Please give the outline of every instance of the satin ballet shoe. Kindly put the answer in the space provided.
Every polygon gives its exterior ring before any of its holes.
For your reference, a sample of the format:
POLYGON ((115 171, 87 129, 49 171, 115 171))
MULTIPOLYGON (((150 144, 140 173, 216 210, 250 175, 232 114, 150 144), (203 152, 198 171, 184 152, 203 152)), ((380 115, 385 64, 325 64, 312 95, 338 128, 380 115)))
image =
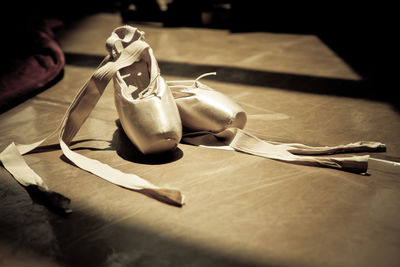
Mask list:
POLYGON ((171 89, 181 117, 182 123, 186 131, 192 132, 203 131, 218 133, 230 128, 236 128, 243 129, 247 120, 246 112, 237 104, 228 97, 220 92, 216 91, 199 81, 202 78, 211 75, 216 75, 216 73, 206 73, 194 80, 178 81, 167 81, 168 85, 171 89))
POLYGON ((148 44, 143 41, 143 33, 130 26, 125 26, 115 29, 107 40, 106 47, 109 53, 100 64, 85 84, 81 87, 65 113, 63 118, 55 131, 43 139, 31 144, 17 144, 13 142, 0 152, 0 162, 22 186, 26 187, 29 193, 44 204, 54 210, 60 211, 66 214, 71 212, 69 206, 70 200, 61 194, 50 189, 45 182, 24 160, 23 155, 28 153, 39 147, 51 137, 57 134, 61 150, 66 158, 78 167, 116 185, 136 191, 171 205, 180 206, 184 205, 184 196, 179 190, 160 187, 132 173, 125 173, 97 160, 92 159, 71 150, 69 146, 81 127, 88 118, 101 97, 110 81, 114 79, 115 97, 115 102, 122 126, 127 135, 140 151, 146 154, 165 151, 176 147, 182 136, 182 127, 178 110, 170 90, 160 75, 158 67, 152 51, 148 44))
MULTIPOLYGON (((113 79, 115 94, 115 103, 121 124, 126 134, 133 144, 144 154, 160 153, 176 148, 182 136, 182 127, 179 112, 170 89, 161 75, 151 47, 148 47, 142 51, 138 60, 132 64, 117 71, 113 79)), ((139 46, 144 34, 133 27, 123 26, 114 30, 106 45, 110 53, 113 58, 118 58, 120 52, 136 38, 139 46)))
POLYGON ((217 149, 234 150, 262 157, 298 164, 333 168, 356 173, 366 173, 368 165, 368 156, 338 157, 330 157, 320 158, 310 155, 329 155, 342 152, 342 151, 351 152, 384 151, 385 145, 378 142, 360 142, 332 147, 312 147, 299 144, 285 144, 262 140, 251 134, 243 129, 246 123, 246 113, 242 108, 226 96, 199 82, 199 79, 209 75, 215 75, 215 73, 206 73, 194 80, 188 81, 167 81, 172 91, 180 113, 182 122, 187 131, 184 133, 183 141, 193 145, 217 149))

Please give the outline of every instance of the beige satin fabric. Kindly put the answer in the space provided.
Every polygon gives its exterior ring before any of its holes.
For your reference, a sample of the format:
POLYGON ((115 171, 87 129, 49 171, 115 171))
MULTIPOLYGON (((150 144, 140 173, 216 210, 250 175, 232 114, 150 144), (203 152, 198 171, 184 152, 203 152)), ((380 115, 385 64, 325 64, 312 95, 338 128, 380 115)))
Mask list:
MULTIPOLYGON (((121 124, 125 132, 134 145, 144 154, 159 153, 174 149, 178 144, 182 136, 182 125, 177 107, 170 90, 161 75, 155 58, 152 50, 149 46, 141 55, 135 63, 117 71, 114 77, 114 94, 116 108, 118 112, 121 124)), ((121 27, 116 29, 107 41, 107 46, 111 56, 117 59, 123 48, 129 44, 129 40, 127 36, 131 38, 142 38, 144 33, 140 32, 140 37, 127 31, 128 27, 121 27), (124 40, 119 47, 111 44, 120 44, 120 40, 124 40)))
MULTIPOLYGON (((159 153, 174 149, 178 144, 182 136, 182 126, 179 113, 170 90, 161 76, 157 76, 156 80, 158 89, 157 95, 153 95, 146 98, 138 100, 132 99, 128 99, 123 96, 120 82, 114 82, 115 94, 115 104, 119 115, 120 121, 126 134, 134 143, 139 150, 144 154, 159 153)), ((119 75, 117 74, 117 80, 119 75)))
POLYGON ((332 147, 312 147, 301 144, 288 144, 273 142, 262 140, 244 130, 243 131, 246 121, 246 114, 243 109, 226 96, 199 82, 199 79, 205 76, 214 74, 216 73, 209 73, 191 81, 169 81, 167 82, 173 92, 180 113, 184 128, 187 130, 183 137, 184 142, 194 145, 217 149, 234 150, 262 157, 298 164, 333 168, 356 173, 367 173, 369 156, 333 157, 317 157, 309 155, 327 155, 348 152, 360 152, 385 151, 387 147, 383 144, 378 142, 360 142, 332 147))
POLYGON ((384 151, 386 146, 378 142, 360 142, 334 147, 312 147, 299 144, 286 144, 262 140, 243 130, 247 119, 245 111, 228 97, 199 82, 199 79, 210 74, 206 74, 193 81, 171 81, 165 82, 159 74, 159 70, 151 48, 143 40, 143 33, 130 26, 124 26, 116 29, 107 40, 106 45, 110 55, 106 57, 85 85, 81 88, 65 114, 61 123, 55 131, 48 137, 35 143, 26 145, 11 143, 0 155, 0 161, 19 183, 28 188, 36 188, 52 205, 69 212, 69 199, 49 189, 41 177, 28 166, 22 156, 40 146, 51 136, 59 132, 59 142, 64 155, 77 166, 117 185, 140 192, 169 204, 180 206, 184 204, 184 197, 179 190, 161 188, 136 175, 124 173, 96 160, 90 159, 71 150, 69 145, 97 103, 111 79, 114 79, 115 101, 122 125, 128 136, 137 147, 144 153, 158 152, 174 148, 182 137, 181 119, 185 132, 183 139, 186 143, 218 149, 234 150, 268 158, 292 163, 332 168, 359 173, 366 173, 368 166, 368 156, 338 157, 321 157, 309 156, 347 152, 384 151), (145 89, 138 93, 138 99, 129 97, 130 88, 121 72, 124 68, 129 75, 130 70, 126 68, 135 64, 142 70, 149 69, 144 80, 136 76, 138 83, 132 90, 145 89), (141 81, 148 81, 145 85, 140 84, 141 81))
MULTIPOLYGON (((156 186, 136 175, 124 173, 98 161, 83 156, 71 150, 68 146, 82 125, 88 117, 104 91, 109 82, 119 70, 132 64, 140 58, 143 52, 149 49, 149 45, 140 39, 141 34, 137 35, 137 29, 129 26, 124 26, 123 29, 127 34, 122 40, 125 44, 121 46, 121 39, 115 37, 114 32, 111 39, 107 41, 107 46, 113 53, 114 60, 109 56, 106 57, 92 76, 80 90, 65 114, 61 123, 55 131, 48 137, 33 144, 23 145, 12 143, 3 151, 0 154, 0 160, 5 168, 9 171, 18 182, 27 187, 32 186, 40 187, 40 190, 44 192, 50 192, 43 179, 28 166, 22 156, 23 155, 35 149, 60 130, 59 139, 61 148, 65 156, 77 166, 102 178, 110 182, 126 188, 132 189, 169 204, 180 206, 184 204, 184 198, 180 191, 172 189, 161 188, 156 186), (112 40, 114 40, 114 48, 113 48, 112 40)), ((61 203, 63 210, 70 210, 64 206, 69 205, 69 200, 61 195, 66 200, 61 203)), ((163 96, 156 95, 152 97, 157 97, 163 99, 163 96)), ((59 197, 59 193, 54 194, 59 197)))
POLYGON ((167 83, 173 93, 180 115, 184 128, 190 132, 203 131, 209 131, 215 133, 221 132, 230 127, 242 129, 246 125, 247 117, 245 111, 237 104, 229 98, 221 93, 199 82, 200 78, 210 75, 215 75, 215 73, 206 73, 194 81, 168 81, 167 83))

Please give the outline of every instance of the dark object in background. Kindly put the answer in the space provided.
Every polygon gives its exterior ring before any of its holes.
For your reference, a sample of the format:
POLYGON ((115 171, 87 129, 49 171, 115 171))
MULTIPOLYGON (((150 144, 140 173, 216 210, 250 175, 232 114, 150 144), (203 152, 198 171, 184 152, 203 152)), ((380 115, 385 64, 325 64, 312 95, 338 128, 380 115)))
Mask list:
POLYGON ((22 2, 2 4, 0 11, 0 25, 1 37, 0 48, 2 52, 0 70, 0 114, 41 91, 49 86, 62 76, 62 72, 65 62, 63 51, 55 39, 54 30, 62 25, 61 20, 47 20, 42 17, 42 13, 38 11, 39 6, 22 2))
POLYGON ((53 29, 60 25, 60 21, 51 20, 53 21, 44 21, 41 25, 35 24, 28 26, 24 29, 21 29, 17 32, 7 34, 6 43, 2 45, 2 51, 6 52, 2 58, 2 63, 0 69, 0 113, 16 105, 37 93, 48 87, 60 78, 65 64, 64 54, 60 46, 55 40, 53 29), (20 36, 13 36, 15 34, 20 36))
POLYGON ((9 1, 0 4, 0 32, 1 36, 0 43, 1 54, 0 75, 0 113, 9 109, 30 98, 54 84, 63 77, 63 70, 65 63, 64 54, 56 39, 56 30, 66 24, 88 14, 102 11, 106 6, 110 6, 109 1, 101 0, 87 2, 74 0, 66 1, 55 1, 51 2, 42 0, 36 1, 9 1))
POLYGON ((166 27, 199 27, 222 28, 230 28, 231 6, 232 0, 182 0, 164 1, 164 4, 157 3, 157 0, 124 0, 122 2, 120 12, 124 22, 157 22, 161 23, 166 27))
POLYGON ((159 4, 154 0, 125 0, 121 1, 120 12, 123 22, 130 21, 139 21, 144 22, 142 21, 161 22, 163 19, 163 13, 160 8, 159 4))
MULTIPOLYGON (((395 74, 388 61, 396 62, 394 44, 391 38, 397 34, 394 28, 395 8, 390 6, 364 3, 312 3, 281 1, 262 1, 248 0, 244 1, 224 0, 165 0, 163 10, 156 0, 106 0, 88 1, 68 0, 50 2, 40 0, 27 2, 12 2, 0 5, 0 31, 2 35, 0 46, 3 55, 0 71, 0 113, 46 88, 43 81, 35 84, 45 86, 38 89, 24 89, 19 92, 11 86, 23 76, 22 70, 29 75, 35 73, 25 69, 29 64, 23 63, 22 56, 27 60, 27 54, 21 55, 18 49, 22 44, 31 47, 31 64, 36 63, 35 71, 41 70, 57 71, 58 54, 47 49, 40 49, 42 36, 37 34, 46 18, 55 18, 66 25, 82 17, 99 12, 119 12, 125 23, 142 22, 156 22, 167 27, 203 27, 228 29, 232 32, 250 32, 259 31, 285 33, 313 34, 317 36, 361 76, 363 80, 364 91, 378 100, 393 102, 400 108, 399 98, 395 97, 395 74), (16 97, 6 98, 10 93, 16 97), (16 71, 17 64, 20 64, 20 69, 16 71), (43 65, 43 55, 47 60, 43 65)), ((48 25, 46 32, 54 41, 53 26, 48 25)), ((56 82, 62 75, 61 68, 58 75, 51 82, 56 82)), ((41 75, 32 75, 36 79, 41 75)))

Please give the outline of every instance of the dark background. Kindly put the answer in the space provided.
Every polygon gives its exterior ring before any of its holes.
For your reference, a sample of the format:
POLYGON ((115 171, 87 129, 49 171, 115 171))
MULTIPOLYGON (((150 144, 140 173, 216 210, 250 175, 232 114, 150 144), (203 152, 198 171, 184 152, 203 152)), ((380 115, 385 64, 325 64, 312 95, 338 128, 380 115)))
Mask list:
POLYGON ((0 17, 2 37, 1 46, 3 57, 0 71, 4 73, 12 70, 16 57, 28 56, 31 51, 27 51, 25 56, 20 54, 22 47, 35 47, 35 35, 31 33, 43 25, 44 21, 51 19, 61 23, 54 25, 55 32, 82 17, 99 12, 115 12, 120 14, 124 22, 134 21, 139 22, 156 22, 162 27, 203 27, 228 29, 232 32, 246 32, 261 31, 281 33, 313 34, 317 36, 336 53, 363 78, 362 87, 356 94, 368 94, 369 98, 393 102, 398 107, 398 102, 395 96, 396 74, 390 63, 397 62, 392 37, 398 33, 394 30, 395 8, 381 4, 325 2, 319 3, 294 3, 290 1, 269 1, 175 0, 168 4, 166 11, 161 11, 156 1, 147 0, 99 1, 90 1, 64 0, 62 1, 39 1, 23 2, 17 1, 0 5, 1 9, 0 17))

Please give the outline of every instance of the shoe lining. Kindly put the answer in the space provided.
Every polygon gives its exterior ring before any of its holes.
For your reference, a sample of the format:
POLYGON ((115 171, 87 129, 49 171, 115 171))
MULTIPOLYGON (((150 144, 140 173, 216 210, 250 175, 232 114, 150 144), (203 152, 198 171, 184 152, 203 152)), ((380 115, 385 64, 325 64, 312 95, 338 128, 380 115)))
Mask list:
POLYGON ((139 94, 143 91, 149 86, 150 80, 150 75, 148 62, 142 57, 139 61, 129 66, 124 68, 119 71, 124 82, 126 86, 122 87, 122 93, 127 99, 132 100, 139 98, 139 94))

